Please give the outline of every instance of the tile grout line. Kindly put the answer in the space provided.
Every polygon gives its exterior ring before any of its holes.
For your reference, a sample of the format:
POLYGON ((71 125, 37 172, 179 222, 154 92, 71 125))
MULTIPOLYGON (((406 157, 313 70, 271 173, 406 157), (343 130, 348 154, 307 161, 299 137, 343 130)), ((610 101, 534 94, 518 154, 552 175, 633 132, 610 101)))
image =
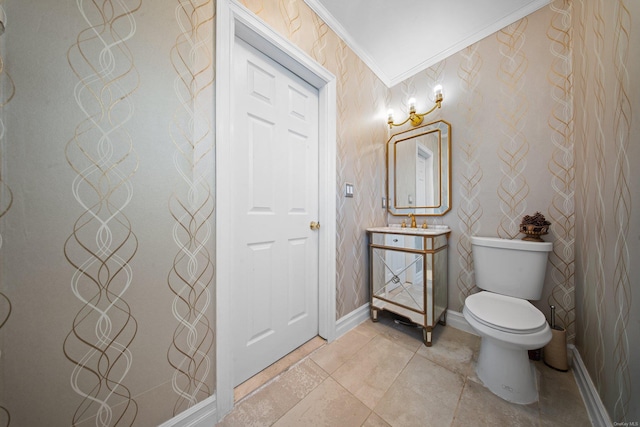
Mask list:
MULTIPOLYGON (((271 424, 274 425, 292 411, 299 405, 315 390, 323 384, 330 378, 332 380, 347 393, 355 399, 361 402, 369 411, 367 417, 363 423, 368 419, 373 412, 373 410, 369 408, 365 404, 342 385, 337 379, 333 377, 333 374, 327 371, 310 357, 317 351, 336 342, 337 340, 319 347, 310 353, 298 362, 285 371, 280 374, 276 378, 295 366, 303 362, 308 358, 320 369, 328 376, 320 382, 301 399, 292 407, 271 424)), ((350 360, 364 347, 368 344, 376 337, 380 334, 378 333, 370 337, 354 330, 353 332, 356 333, 365 338, 369 338, 363 345, 342 363, 332 372, 335 373, 341 367, 350 360)), ((271 380, 267 384, 272 382, 271 380)))
MULTIPOLYGON (((324 347, 329 345, 325 343, 312 351, 304 357, 288 367, 278 374, 244 396, 239 400, 234 403, 234 407, 265 388, 273 383, 286 373, 304 362, 314 353, 324 347)), ((328 375, 330 375, 320 366, 314 362, 316 366, 328 375)), ((323 380, 321 383, 325 381, 323 380)))
POLYGON ((450 427, 454 425, 459 411, 462 400, 462 397, 467 386, 467 384, 470 379, 468 375, 464 375, 463 377, 464 379, 462 388, 461 388, 456 407, 454 411, 452 421, 451 419, 450 427))
MULTIPOLYGON (((285 373, 304 362, 310 363, 325 377, 283 414, 279 415, 270 425, 280 422, 296 408, 301 411, 300 404, 310 405, 309 395, 321 387, 328 387, 327 379, 331 378, 332 382, 341 389, 346 392, 346 396, 363 406, 360 413, 365 418, 357 425, 364 426, 368 420, 374 418, 393 427, 394 424, 375 411, 385 399, 394 396, 389 394, 392 389, 398 382, 412 361, 425 360, 458 377, 461 382, 461 386, 456 395, 452 394, 450 402, 457 401, 451 413, 451 418, 448 425, 451 427, 465 421, 470 416, 464 404, 467 400, 465 396, 473 396, 480 392, 475 385, 482 385, 472 373, 473 366, 475 362, 475 356, 471 356, 470 367, 455 364, 448 365, 441 359, 442 351, 430 352, 424 351, 422 344, 417 346, 403 345, 404 338, 394 333, 389 334, 386 329, 382 330, 368 327, 359 331, 352 331, 358 335, 353 335, 352 339, 346 338, 343 344, 335 345, 338 339, 330 344, 325 344, 315 349, 303 358, 238 402, 240 402, 271 385, 285 373), (376 347, 380 344, 386 347, 388 343, 404 348, 407 352, 403 352, 407 360, 390 381, 390 385, 382 390, 381 397, 375 400, 372 398, 378 395, 378 391, 369 399, 364 395, 360 396, 369 401, 370 406, 345 387, 334 375, 341 370, 346 372, 345 364, 351 364, 358 363, 359 357, 363 355, 363 349, 376 347), (312 358, 320 351, 323 351, 321 362, 326 361, 325 366, 331 369, 334 362, 341 362, 330 373, 312 358), (372 341, 380 339, 385 340, 372 344, 372 341), (334 345, 327 352, 327 347, 334 345)), ((541 393, 534 410, 529 409, 523 413, 524 418, 535 417, 532 424, 540 427, 544 425, 543 416, 543 406, 541 402, 541 393)), ((537 373, 536 381, 539 394, 546 378, 542 371, 538 370, 538 365, 534 364, 537 373)), ((478 351, 473 344, 463 343, 463 345, 469 345, 472 352, 478 351)), ((387 357, 392 357, 396 353, 392 352, 387 357)), ((446 346, 444 351, 448 351, 446 346)), ((448 342, 446 338, 444 343, 448 342)))

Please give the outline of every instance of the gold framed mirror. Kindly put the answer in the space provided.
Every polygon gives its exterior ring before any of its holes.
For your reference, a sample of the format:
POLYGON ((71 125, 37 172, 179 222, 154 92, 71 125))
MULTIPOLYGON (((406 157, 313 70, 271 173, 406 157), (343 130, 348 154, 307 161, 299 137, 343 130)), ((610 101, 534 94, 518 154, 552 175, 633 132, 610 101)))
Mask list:
POLYGON ((451 125, 442 119, 392 135, 386 144, 387 186, 387 209, 390 214, 400 216, 411 214, 418 216, 442 216, 451 209, 451 125))

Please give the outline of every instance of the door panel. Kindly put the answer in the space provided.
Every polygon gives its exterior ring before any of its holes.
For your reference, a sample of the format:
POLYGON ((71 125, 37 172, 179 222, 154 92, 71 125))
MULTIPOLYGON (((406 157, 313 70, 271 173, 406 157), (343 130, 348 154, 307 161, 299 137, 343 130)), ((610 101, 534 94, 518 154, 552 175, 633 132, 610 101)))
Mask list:
POLYGON ((239 384, 318 334, 318 232, 310 229, 309 223, 318 219, 318 91, 280 65, 240 40, 236 40, 234 55, 234 84, 231 152, 233 172, 228 178, 234 181, 235 193, 232 198, 234 243, 232 249, 233 267, 236 277, 232 293, 234 319, 234 385, 239 384))
POLYGON ((248 116, 249 128, 247 155, 249 178, 250 185, 246 188, 249 193, 246 201, 250 203, 249 212, 256 213, 274 213, 275 205, 275 191, 276 187, 274 179, 275 177, 273 171, 274 165, 271 158, 271 154, 275 141, 275 124, 267 122, 256 117, 248 116))

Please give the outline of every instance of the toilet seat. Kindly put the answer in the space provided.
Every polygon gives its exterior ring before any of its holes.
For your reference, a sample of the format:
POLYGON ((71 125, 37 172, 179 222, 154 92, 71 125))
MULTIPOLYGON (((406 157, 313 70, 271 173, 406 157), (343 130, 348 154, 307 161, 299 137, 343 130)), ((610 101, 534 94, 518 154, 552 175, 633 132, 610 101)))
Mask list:
POLYGON ((546 328, 546 320, 543 314, 527 300, 512 297, 493 293, 485 291, 482 291, 466 298, 465 303, 467 313, 473 317, 476 321, 490 328, 513 334, 528 334, 538 332, 546 328))

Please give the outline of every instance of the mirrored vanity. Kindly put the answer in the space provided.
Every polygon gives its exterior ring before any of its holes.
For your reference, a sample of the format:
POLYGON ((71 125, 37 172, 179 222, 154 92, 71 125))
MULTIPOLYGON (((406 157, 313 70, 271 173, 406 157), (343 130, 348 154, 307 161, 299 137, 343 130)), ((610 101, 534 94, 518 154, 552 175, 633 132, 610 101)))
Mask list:
POLYGON ((368 228, 370 247, 370 267, 371 317, 374 322, 378 320, 378 310, 385 310, 398 314, 423 328, 424 345, 431 346, 433 329, 438 322, 445 325, 448 296, 447 260, 449 229, 431 229, 391 227, 368 228))
POLYGON ((372 321, 377 321, 379 310, 390 311, 423 328, 424 345, 431 346, 433 329, 438 323, 445 324, 448 299, 448 238, 451 230, 445 226, 427 226, 426 220, 419 217, 442 216, 451 209, 451 124, 441 120, 393 134, 386 145, 387 185, 387 210, 392 217, 402 217, 402 224, 395 224, 385 227, 375 227, 367 229, 370 249, 370 304, 372 321))

